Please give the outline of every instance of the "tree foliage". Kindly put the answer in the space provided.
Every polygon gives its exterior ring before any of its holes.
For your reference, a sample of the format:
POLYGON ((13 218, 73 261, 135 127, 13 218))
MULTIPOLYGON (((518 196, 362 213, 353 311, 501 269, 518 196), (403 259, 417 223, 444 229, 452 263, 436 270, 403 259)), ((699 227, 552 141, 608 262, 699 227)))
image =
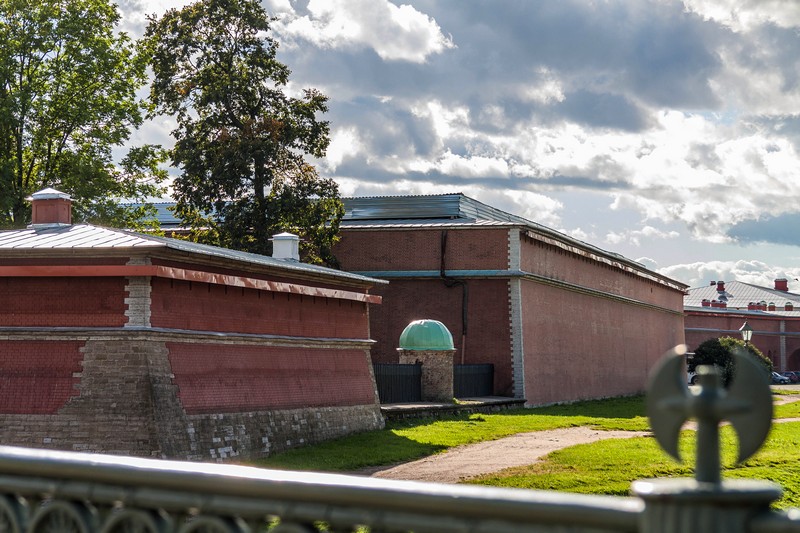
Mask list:
POLYGON ((122 198, 138 199, 159 194, 158 184, 166 175, 156 165, 165 157, 158 148, 150 145, 133 149, 118 167, 113 163, 112 150, 128 141, 131 130, 142 123, 142 114, 135 93, 146 81, 146 58, 137 53, 135 45, 125 34, 114 32, 119 16, 116 7, 107 0, 0 0, 0 227, 24 227, 30 220, 30 206, 26 199, 32 192, 52 186, 73 196, 76 219, 113 224, 130 224, 145 211, 121 208, 117 201, 122 198))
POLYGON ((286 95, 290 70, 275 58, 278 44, 269 34, 271 20, 257 0, 202 0, 178 10, 172 9, 159 19, 151 18, 145 36, 151 49, 154 78, 150 97, 157 113, 176 116, 178 126, 173 132, 176 142, 170 157, 183 172, 174 181, 177 215, 194 230, 194 239, 258 253, 271 253, 270 236, 288 230, 301 236, 301 252, 306 261, 334 263, 331 251, 343 212, 336 183, 318 176, 314 168, 305 161, 305 156, 323 157, 329 142, 329 124, 316 116, 327 111, 327 98, 316 89, 305 90, 301 98, 286 95))
POLYGON ((693 372, 698 365, 715 365, 720 369, 722 381, 726 387, 735 376, 735 367, 732 354, 734 350, 741 350, 749 354, 765 368, 765 373, 772 372, 772 361, 750 342, 746 344, 740 339, 725 336, 720 338, 712 338, 703 342, 695 349, 693 358, 688 365, 688 371, 693 372))

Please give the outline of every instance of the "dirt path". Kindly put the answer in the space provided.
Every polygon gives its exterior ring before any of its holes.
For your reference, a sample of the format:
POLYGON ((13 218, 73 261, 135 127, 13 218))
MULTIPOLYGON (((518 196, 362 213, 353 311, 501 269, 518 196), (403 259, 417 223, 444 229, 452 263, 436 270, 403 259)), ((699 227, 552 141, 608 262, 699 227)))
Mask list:
POLYGON ((586 427, 574 427, 517 434, 502 439, 455 447, 445 452, 403 464, 360 471, 359 474, 382 478, 449 483, 456 483, 464 479, 501 470, 506 468, 531 464, 552 451, 578 444, 588 443, 608 438, 627 438, 648 435, 648 432, 618 431, 607 431, 597 430, 586 427))
MULTIPOLYGON (((606 431, 593 429, 586 427, 567 428, 523 433, 496 440, 451 448, 445 452, 402 464, 361 470, 353 474, 383 478, 448 483, 457 483, 465 479, 498 471, 511 467, 528 465, 534 463, 551 452, 574 445, 595 442, 603 439, 618 438, 629 438, 650 435, 650 432, 622 431, 606 431)), ((780 404, 800 400, 799 396, 776 396, 775 403, 780 404)), ((779 419, 773 423, 796 421, 798 419, 779 419)), ((690 429, 691 421, 685 427, 690 429)))

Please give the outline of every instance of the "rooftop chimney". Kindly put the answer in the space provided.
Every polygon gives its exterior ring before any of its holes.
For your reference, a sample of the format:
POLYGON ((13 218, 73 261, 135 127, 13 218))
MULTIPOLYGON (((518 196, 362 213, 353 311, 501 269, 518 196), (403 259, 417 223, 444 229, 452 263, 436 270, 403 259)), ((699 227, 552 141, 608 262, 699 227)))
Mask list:
POLYGON ((788 280, 785 278, 779 278, 774 280, 774 286, 775 290, 781 291, 788 292, 788 280))
POLYGON ((72 223, 71 214, 71 197, 67 194, 56 190, 52 188, 46 188, 31 195, 29 199, 32 203, 32 227, 41 226, 48 226, 69 225, 72 223))
POLYGON ((717 281, 717 291, 720 292, 725 292, 725 282, 723 281, 717 281))
POLYGON ((710 284, 711 286, 716 285, 717 282, 712 280, 711 282, 710 280, 710 284))
POLYGON ((299 261, 299 236, 290 233, 284 232, 273 236, 270 240, 273 244, 273 250, 272 257, 276 259, 285 259, 299 261))

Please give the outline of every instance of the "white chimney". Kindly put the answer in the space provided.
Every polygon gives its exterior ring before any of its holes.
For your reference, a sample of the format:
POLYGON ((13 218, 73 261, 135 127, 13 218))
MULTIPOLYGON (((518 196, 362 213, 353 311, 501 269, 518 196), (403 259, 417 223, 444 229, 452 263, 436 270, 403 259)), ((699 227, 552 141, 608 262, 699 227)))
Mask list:
POLYGON ((299 261, 299 236, 286 232, 284 232, 273 236, 270 240, 273 244, 273 250, 272 257, 276 259, 283 259, 299 261))

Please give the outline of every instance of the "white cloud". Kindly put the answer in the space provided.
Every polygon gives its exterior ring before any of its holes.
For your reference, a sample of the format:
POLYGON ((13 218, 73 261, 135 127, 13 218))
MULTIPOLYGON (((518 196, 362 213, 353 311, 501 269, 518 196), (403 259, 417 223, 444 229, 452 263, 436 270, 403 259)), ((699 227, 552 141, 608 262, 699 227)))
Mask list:
POLYGON ((322 163, 326 170, 330 172, 335 172, 337 167, 346 159, 354 157, 364 151, 364 145, 360 138, 358 130, 354 127, 334 129, 330 136, 331 140, 327 150, 326 155, 322 163))
POLYGON ((736 31, 748 31, 760 25, 771 24, 788 28, 800 26, 800 4, 795 0, 683 0, 686 8, 709 20, 714 20, 736 31))
POLYGON ((635 246, 640 246, 643 239, 651 240, 676 239, 681 235, 676 231, 663 231, 651 226, 644 226, 643 228, 635 230, 628 230, 621 232, 609 232, 605 238, 606 242, 612 244, 618 244, 622 242, 627 242, 635 246))
POLYGON ((683 282, 693 287, 702 287, 713 281, 738 281, 752 284, 768 288, 774 287, 774 280, 778 278, 785 278, 789 280, 789 290, 795 292, 800 291, 800 281, 794 278, 800 278, 800 267, 788 267, 772 266, 757 260, 739 260, 737 261, 720 261, 698 262, 674 265, 658 269, 659 273, 683 282))
POLYGON ((386 0, 311 0, 308 5, 309 16, 298 16, 289 13, 273 26, 284 42, 289 38, 303 39, 323 48, 367 47, 373 49, 382 59, 423 63, 431 55, 440 53, 455 46, 451 38, 444 35, 434 19, 406 4, 398 6, 386 0))

